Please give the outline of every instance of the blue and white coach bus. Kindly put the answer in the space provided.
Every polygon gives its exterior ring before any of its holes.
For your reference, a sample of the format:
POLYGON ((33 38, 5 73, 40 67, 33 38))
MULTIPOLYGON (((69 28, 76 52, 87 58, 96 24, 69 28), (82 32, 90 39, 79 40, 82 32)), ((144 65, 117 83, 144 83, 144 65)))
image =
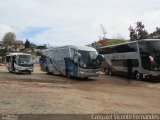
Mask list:
POLYGON ((103 62, 103 68, 106 74, 110 75, 117 74, 121 74, 130 76, 134 76, 137 79, 147 78, 150 79, 155 79, 160 78, 160 39, 146 39, 142 40, 130 42, 129 42, 121 44, 112 45, 100 48, 99 51, 100 54, 104 55, 105 59, 105 62, 103 62))
POLYGON ((93 77, 99 76, 99 70, 101 61, 104 59, 102 55, 98 55, 96 49, 92 48, 93 47, 81 46, 76 46, 70 45, 68 46, 61 47, 46 49, 48 50, 43 50, 42 53, 40 60, 40 62, 41 70, 47 72, 47 73, 58 74, 66 75, 68 78, 75 77, 80 77, 84 78, 93 77))

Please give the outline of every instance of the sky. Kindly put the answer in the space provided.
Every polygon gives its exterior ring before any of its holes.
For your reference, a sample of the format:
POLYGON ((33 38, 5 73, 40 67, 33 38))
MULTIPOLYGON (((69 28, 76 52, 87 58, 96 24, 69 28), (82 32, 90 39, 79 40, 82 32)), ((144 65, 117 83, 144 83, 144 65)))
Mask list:
POLYGON ((138 21, 142 21, 145 26, 145 28, 149 33, 154 31, 156 27, 160 27, 160 0, 0 0, 0 41, 6 32, 14 32, 16 35, 16 39, 25 41, 27 39, 31 42, 40 45, 46 44, 49 46, 77 45, 86 45, 96 41, 103 35, 100 25, 104 26, 107 32, 106 37, 112 39, 121 37, 125 39, 129 39, 129 32, 128 28, 131 26, 135 27, 135 23, 138 21))

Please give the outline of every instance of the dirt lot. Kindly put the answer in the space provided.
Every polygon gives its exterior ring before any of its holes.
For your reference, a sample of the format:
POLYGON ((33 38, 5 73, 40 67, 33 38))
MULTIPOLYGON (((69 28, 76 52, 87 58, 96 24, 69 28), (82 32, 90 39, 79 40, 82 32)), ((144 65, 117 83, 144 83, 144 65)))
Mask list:
POLYGON ((70 80, 65 77, 61 76, 51 75, 47 75, 39 70, 38 66, 35 67, 35 72, 31 75, 18 75, 11 73, 7 72, 4 66, 0 66, 0 113, 160 113, 160 83, 153 83, 140 81, 130 80, 126 79, 128 78, 106 76, 102 74, 99 78, 92 78, 88 80, 80 79, 76 79, 70 80))

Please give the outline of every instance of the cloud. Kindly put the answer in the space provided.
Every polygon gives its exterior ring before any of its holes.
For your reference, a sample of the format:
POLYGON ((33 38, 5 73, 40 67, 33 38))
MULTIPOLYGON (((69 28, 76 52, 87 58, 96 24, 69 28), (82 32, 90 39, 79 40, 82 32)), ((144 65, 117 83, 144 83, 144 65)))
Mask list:
POLYGON ((8 25, 1 25, 0 23, 0 40, 2 40, 3 36, 4 38, 5 33, 9 32, 13 32, 13 29, 8 25))
POLYGON ((145 24, 147 31, 151 32, 154 31, 155 27, 160 26, 159 20, 160 16, 160 10, 159 6, 160 2, 159 0, 147 0, 143 1, 135 0, 89 0, 43 0, 22 0, 24 1, 18 0, 0 0, 0 12, 1 16, 0 23, 1 24, 0 29, 0 37, 3 36, 5 29, 14 31, 17 35, 17 39, 25 40, 27 38, 33 42, 39 44, 43 44, 48 43, 52 45, 59 45, 74 44, 83 45, 91 43, 98 40, 98 36, 102 35, 100 27, 101 23, 106 29, 108 38, 112 38, 118 35, 124 36, 124 38, 128 39, 129 33, 128 29, 130 25, 134 26, 137 21, 141 21, 145 24))

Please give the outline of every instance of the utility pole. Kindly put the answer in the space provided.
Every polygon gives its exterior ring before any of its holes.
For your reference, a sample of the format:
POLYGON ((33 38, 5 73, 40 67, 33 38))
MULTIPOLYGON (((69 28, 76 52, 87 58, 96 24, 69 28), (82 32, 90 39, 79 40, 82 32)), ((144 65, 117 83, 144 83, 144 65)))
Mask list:
POLYGON ((103 39, 107 38, 106 37, 107 32, 106 31, 105 27, 101 24, 100 26, 103 34, 103 39))

